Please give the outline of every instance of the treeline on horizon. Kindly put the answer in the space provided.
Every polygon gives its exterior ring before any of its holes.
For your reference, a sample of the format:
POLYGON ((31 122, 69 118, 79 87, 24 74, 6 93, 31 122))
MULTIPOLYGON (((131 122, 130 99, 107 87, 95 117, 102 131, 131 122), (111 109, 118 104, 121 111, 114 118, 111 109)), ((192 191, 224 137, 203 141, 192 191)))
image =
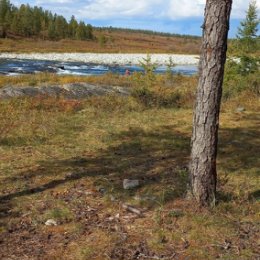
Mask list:
POLYGON ((162 36, 171 37, 175 37, 191 39, 200 39, 201 37, 201 36, 181 34, 177 34, 173 33, 162 32, 145 29, 139 29, 123 28, 115 27, 109 26, 111 27, 93 27, 97 30, 101 30, 100 31, 106 30, 109 32, 123 32, 136 33, 140 33, 150 35, 162 36))
POLYGON ((15 35, 25 37, 37 37, 42 39, 57 40, 68 38, 68 39, 85 40, 90 40, 94 38, 93 33, 93 27, 89 24, 86 25, 83 21, 78 22, 73 15, 69 22, 61 15, 53 14, 52 12, 36 6, 32 7, 28 4, 22 4, 19 8, 15 6, 8 0, 0 0, 0 38, 5 38, 11 35, 15 35))

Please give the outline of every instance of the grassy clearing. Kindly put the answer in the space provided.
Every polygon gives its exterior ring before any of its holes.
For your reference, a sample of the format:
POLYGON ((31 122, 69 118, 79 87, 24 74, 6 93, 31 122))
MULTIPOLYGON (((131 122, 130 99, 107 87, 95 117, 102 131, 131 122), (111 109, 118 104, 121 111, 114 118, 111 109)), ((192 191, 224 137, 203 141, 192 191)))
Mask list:
MULTIPOLYGON (((193 203, 184 199, 187 181, 187 166, 189 159, 192 113, 192 102, 194 89, 196 78, 176 77, 173 82, 174 88, 181 97, 175 105, 169 106, 160 100, 168 100, 169 94, 167 87, 165 93, 156 83, 151 92, 162 93, 150 106, 136 94, 132 97, 95 97, 81 101, 41 98, 1 101, 0 122, 0 155, 1 159, 0 172, 0 244, 0 254, 2 258, 12 256, 16 259, 68 259, 133 259, 139 254, 141 260, 153 256, 169 259, 205 259, 257 259, 259 252, 257 248, 259 229, 259 112, 260 108, 258 97, 250 93, 243 92, 238 96, 225 102, 222 108, 218 165, 219 179, 218 193, 219 203, 214 209, 204 209, 196 208, 193 203), (126 178, 141 179, 141 187, 131 191, 122 190, 122 181, 126 178), (142 219, 122 209, 122 203, 127 203, 146 210, 142 219), (44 226, 47 219, 54 219, 58 226, 44 226), (240 113, 235 110, 242 104, 247 111, 240 113)), ((66 77, 62 77, 58 80, 64 81, 66 77)))

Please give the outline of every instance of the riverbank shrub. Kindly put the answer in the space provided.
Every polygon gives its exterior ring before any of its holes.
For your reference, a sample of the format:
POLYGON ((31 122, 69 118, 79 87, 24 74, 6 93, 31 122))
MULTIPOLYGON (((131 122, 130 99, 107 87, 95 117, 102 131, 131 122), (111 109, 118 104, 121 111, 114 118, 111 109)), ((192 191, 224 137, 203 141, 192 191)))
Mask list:
POLYGON ((246 15, 245 19, 241 22, 238 31, 237 38, 232 41, 231 49, 229 47, 229 54, 232 58, 229 58, 226 65, 224 83, 224 99, 230 98, 230 97, 238 95, 243 91, 250 92, 259 96, 260 92, 260 79, 259 75, 260 63, 259 55, 260 47, 260 39, 257 35, 258 30, 258 26, 260 21, 257 14, 257 8, 256 1, 252 0, 249 5, 246 15), (235 60, 233 57, 237 57, 235 60))
POLYGON ((248 56, 243 56, 239 62, 229 60, 226 65, 224 81, 223 94, 224 99, 227 99, 240 93, 244 91, 248 91, 254 94, 260 95, 260 88, 259 65, 259 59, 248 56))
MULTIPOLYGON (((182 106, 182 95, 180 89, 174 86, 174 76, 171 69, 174 65, 172 59, 170 59, 167 65, 167 70, 165 75, 156 75, 155 71, 157 67, 152 61, 151 56, 147 53, 147 57, 143 59, 140 63, 141 67, 143 68, 143 72, 138 72, 133 74, 134 83, 131 95, 141 104, 146 108, 159 107, 171 108, 175 107, 176 108, 182 106)), ((177 74, 176 79, 179 78, 177 74)), ((184 77, 182 81, 185 81, 184 77)))
POLYGON ((147 89, 149 88, 142 87, 144 88, 137 88, 133 89, 132 94, 132 96, 138 100, 141 104, 148 108, 155 107, 162 107, 169 108, 176 107, 176 108, 181 106, 182 96, 180 92, 178 91, 171 90, 168 88, 160 87, 159 89, 158 87, 147 89))
POLYGON ((237 74, 236 76, 225 80, 224 84, 223 95, 224 100, 226 100, 237 95, 238 95, 243 92, 250 92, 259 96, 260 94, 260 81, 259 76, 255 75, 257 74, 252 74, 245 76, 237 74))

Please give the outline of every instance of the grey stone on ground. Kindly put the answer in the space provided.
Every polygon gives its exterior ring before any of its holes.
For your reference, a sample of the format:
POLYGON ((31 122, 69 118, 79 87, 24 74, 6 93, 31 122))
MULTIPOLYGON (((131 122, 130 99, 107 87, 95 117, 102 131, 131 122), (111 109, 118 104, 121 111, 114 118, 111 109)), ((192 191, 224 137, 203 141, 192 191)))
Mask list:
POLYGON ((123 188, 126 190, 132 189, 137 187, 141 185, 140 184, 139 180, 134 180, 124 179, 123 184, 123 188))
POLYGON ((74 83, 72 84, 59 85, 49 86, 36 86, 38 87, 26 86, 21 87, 15 86, 7 86, 0 89, 0 99, 7 99, 21 97, 35 97, 39 96, 54 97, 62 97, 68 99, 80 99, 92 96, 99 96, 116 94, 122 96, 126 96, 130 94, 129 89, 125 87, 113 86, 102 86, 94 85, 86 83, 74 83))
POLYGON ((235 110, 238 112, 240 112, 240 113, 245 111, 246 109, 243 107, 239 107, 235 110))

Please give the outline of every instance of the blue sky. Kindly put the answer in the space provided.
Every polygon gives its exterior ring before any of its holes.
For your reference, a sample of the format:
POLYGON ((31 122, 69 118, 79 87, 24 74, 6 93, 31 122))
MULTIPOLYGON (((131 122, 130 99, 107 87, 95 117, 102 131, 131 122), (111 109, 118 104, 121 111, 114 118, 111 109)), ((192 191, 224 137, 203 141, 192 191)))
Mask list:
MULTIPOLYGON (((15 0, 11 2, 18 6, 21 4, 28 3, 33 6, 36 5, 63 15, 68 19, 74 14, 78 20, 82 20, 95 26, 105 26, 122 27, 140 29, 148 29, 158 31, 184 34, 201 35, 201 26, 203 18, 203 14, 206 0, 80 0, 15 0)), ((233 7, 231 19, 230 37, 235 37, 238 25, 245 16, 250 0, 233 0, 233 7)), ((260 17, 260 0, 256 0, 259 15, 260 17)))

